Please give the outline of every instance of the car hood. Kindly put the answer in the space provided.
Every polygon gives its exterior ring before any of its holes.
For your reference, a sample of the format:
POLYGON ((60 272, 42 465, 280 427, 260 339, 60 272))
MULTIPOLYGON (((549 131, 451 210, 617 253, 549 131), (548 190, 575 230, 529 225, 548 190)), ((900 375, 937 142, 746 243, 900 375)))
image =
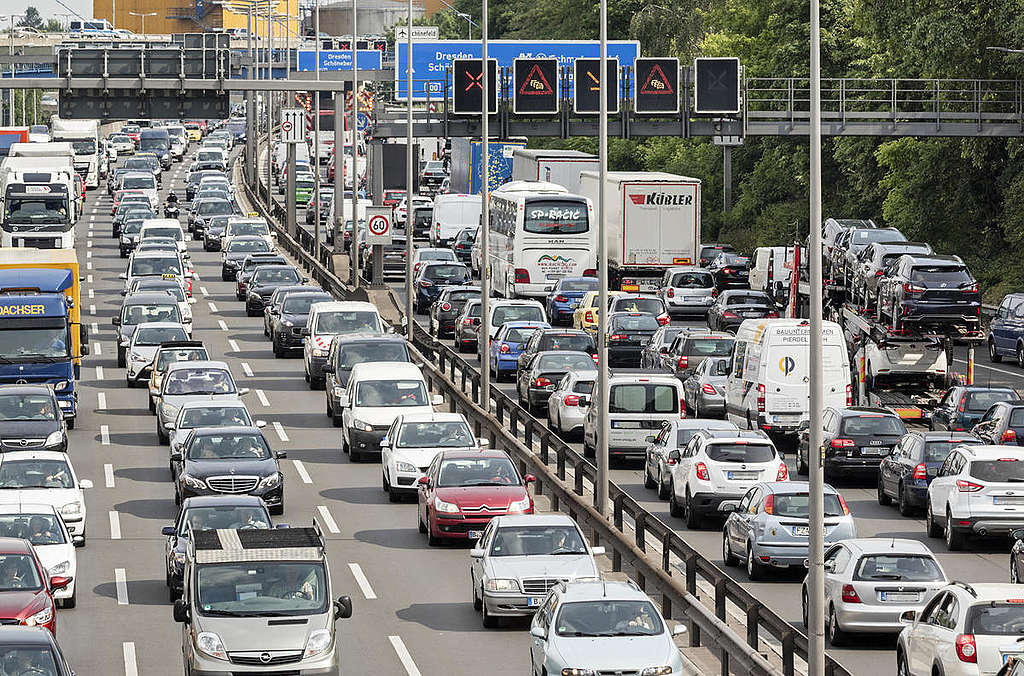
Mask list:
POLYGON ((159 345, 153 346, 142 346, 136 345, 131 348, 131 351, 142 357, 147 361, 151 362, 155 356, 156 353, 159 348, 159 345))
POLYGON ((331 618, 330 607, 327 612, 319 615, 309 615, 286 617, 252 618, 215 617, 203 616, 197 612, 193 613, 198 625, 197 631, 209 631, 217 634, 221 639, 227 652, 302 651, 305 646, 309 633, 315 630, 328 628, 327 623, 331 618))
POLYGON ((537 577, 550 577, 570 580, 581 577, 598 577, 599 573, 593 561, 588 554, 580 555, 543 555, 490 557, 488 561, 491 571, 490 578, 504 578, 523 579, 537 577))
POLYGON ((578 668, 588 668, 599 669, 603 672, 622 670, 634 672, 638 667, 668 665, 676 664, 678 651, 672 642, 667 640, 664 634, 653 636, 599 637, 555 637, 555 648, 562 657, 560 661, 564 664, 571 664, 578 668))
POLYGON ((76 501, 82 501, 83 512, 85 505, 80 492, 77 488, 13 488, 0 490, 0 504, 14 504, 29 503, 51 505, 58 510, 66 504, 76 501))
POLYGON ((239 459, 217 460, 195 460, 187 459, 184 465, 183 472, 198 478, 227 475, 242 476, 268 476, 277 471, 277 462, 272 458, 261 460, 243 460, 239 459))
POLYGON ((395 449, 392 456, 396 462, 406 462, 418 467, 425 467, 429 466, 433 459, 440 451, 446 450, 469 451, 472 447, 455 448, 449 447, 442 448, 409 448, 395 449))
POLYGON ((299 282, 281 282, 276 282, 257 284, 251 284, 249 288, 250 292, 257 293, 261 295, 270 295, 273 291, 275 289, 281 286, 288 285, 292 285, 299 282))
POLYGON ((525 486, 508 486, 493 485, 489 486, 449 487, 438 487, 435 494, 444 501, 454 503, 463 508, 468 507, 478 507, 485 505, 496 510, 506 509, 511 502, 522 500, 527 494, 525 486))
POLYGON ((291 321, 294 327, 304 327, 308 324, 309 315, 308 313, 304 314, 294 314, 284 313, 279 316, 281 321, 291 321))
POLYGON ((37 591, 25 590, 0 592, 0 617, 22 619, 30 616, 43 609, 46 605, 46 593, 45 588, 37 591))
POLYGON ((74 546, 71 542, 62 544, 34 545, 34 549, 43 565, 48 571, 56 565, 65 561, 71 561, 72 568, 64 575, 73 575, 75 571, 74 568, 76 561, 74 546))
POLYGON ((428 414, 433 412, 432 406, 427 405, 425 406, 405 406, 383 407, 362 407, 354 408, 352 412, 352 416, 359 420, 375 426, 391 425, 397 415, 405 415, 428 414))
POLYGON ((61 425, 55 420, 49 420, 47 421, 5 421, 0 424, 0 438, 4 439, 35 438, 45 438, 51 433, 59 430, 61 425))

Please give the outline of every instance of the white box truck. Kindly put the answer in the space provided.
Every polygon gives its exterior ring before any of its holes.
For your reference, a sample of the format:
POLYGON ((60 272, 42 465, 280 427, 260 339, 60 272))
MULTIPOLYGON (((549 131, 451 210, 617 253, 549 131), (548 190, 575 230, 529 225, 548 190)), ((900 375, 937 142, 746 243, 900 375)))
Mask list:
POLYGON ((515 149, 513 155, 512 180, 540 181, 554 183, 562 186, 574 194, 580 193, 580 176, 583 171, 600 171, 600 162, 598 157, 581 151, 552 149, 548 150, 526 149, 515 149))
POLYGON ((100 141, 100 125, 98 120, 68 120, 59 118, 55 115, 51 119, 51 135, 54 142, 71 142, 75 156, 75 168, 84 179, 87 189, 99 187, 100 173, 100 153, 103 152, 100 141))
POLYGON ((655 292, 666 269, 672 266, 693 265, 697 263, 701 236, 700 179, 660 172, 608 172, 606 188, 606 214, 598 213, 600 179, 597 171, 582 171, 580 178, 580 194, 590 199, 598 218, 604 218, 608 256, 609 288, 625 291, 655 292))
POLYGON ((15 157, 7 156, 0 164, 0 195, 2 195, 7 183, 11 181, 53 183, 67 183, 75 206, 75 221, 80 217, 84 209, 84 183, 74 169, 73 156, 21 156, 15 157), (30 179, 25 175, 41 175, 30 179))

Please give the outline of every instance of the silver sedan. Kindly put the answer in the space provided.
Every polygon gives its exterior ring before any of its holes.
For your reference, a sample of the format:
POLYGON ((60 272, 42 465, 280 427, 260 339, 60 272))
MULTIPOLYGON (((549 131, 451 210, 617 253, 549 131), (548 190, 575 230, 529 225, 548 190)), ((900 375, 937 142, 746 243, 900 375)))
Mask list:
POLYGON ((730 358, 726 357, 716 357, 703 360, 695 369, 693 373, 683 381, 683 395, 688 414, 696 418, 703 417, 725 417, 725 392, 727 376, 727 370, 730 358))
POLYGON ((573 371, 566 374, 551 393, 548 399, 548 418, 549 426, 555 429, 557 433, 569 436, 578 437, 582 435, 584 421, 586 414, 586 408, 580 406, 580 396, 591 396, 597 376, 597 372, 592 370, 587 371, 573 371))

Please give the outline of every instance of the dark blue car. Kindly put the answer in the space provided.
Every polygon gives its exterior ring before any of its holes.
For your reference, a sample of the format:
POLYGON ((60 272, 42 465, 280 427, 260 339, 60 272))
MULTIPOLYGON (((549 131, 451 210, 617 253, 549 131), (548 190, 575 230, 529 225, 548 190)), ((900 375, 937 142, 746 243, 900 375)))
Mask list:
POLYGON ((574 312, 586 291, 597 291, 599 280, 593 277, 566 277, 557 281, 554 287, 545 299, 545 313, 553 325, 562 322, 571 323, 574 312))
POLYGON ((469 269, 464 264, 447 261, 448 262, 431 262, 421 265, 417 276, 414 282, 415 304, 415 312, 421 314, 427 312, 439 295, 444 287, 468 284, 471 280, 469 269))
POLYGON ((894 448, 880 463, 877 490, 879 504, 887 505, 895 500, 901 515, 909 516, 926 505, 929 484, 952 449, 960 445, 976 445, 984 442, 970 433, 958 432, 924 432, 914 431, 905 434, 894 448))
POLYGON ((531 335, 538 330, 550 328, 549 324, 545 322, 527 321, 513 321, 503 324, 489 345, 489 368, 496 381, 500 381, 505 374, 516 374, 518 367, 518 359, 531 335))
POLYGON ((1010 387, 989 387, 988 386, 955 386, 948 389, 931 415, 929 421, 930 429, 934 431, 969 431, 980 421, 987 410, 996 403, 1016 400, 1018 396, 1010 387))

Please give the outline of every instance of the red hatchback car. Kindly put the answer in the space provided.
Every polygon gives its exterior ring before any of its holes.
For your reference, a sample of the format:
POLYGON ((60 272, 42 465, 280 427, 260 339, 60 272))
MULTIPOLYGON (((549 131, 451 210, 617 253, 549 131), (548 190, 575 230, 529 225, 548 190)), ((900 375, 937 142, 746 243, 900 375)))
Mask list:
POLYGON ((456 451, 438 452, 424 476, 420 478, 418 489, 418 524, 420 532, 428 534, 428 545, 436 546, 446 539, 477 539, 493 517, 508 514, 531 514, 534 510, 534 503, 526 485, 536 480, 532 475, 521 476, 508 455, 500 450, 456 451))
POLYGON ((27 539, 0 537, 0 624, 19 624, 27 626, 42 626, 56 634, 56 607, 53 597, 53 593, 71 584, 71 577, 50 577, 27 539))

